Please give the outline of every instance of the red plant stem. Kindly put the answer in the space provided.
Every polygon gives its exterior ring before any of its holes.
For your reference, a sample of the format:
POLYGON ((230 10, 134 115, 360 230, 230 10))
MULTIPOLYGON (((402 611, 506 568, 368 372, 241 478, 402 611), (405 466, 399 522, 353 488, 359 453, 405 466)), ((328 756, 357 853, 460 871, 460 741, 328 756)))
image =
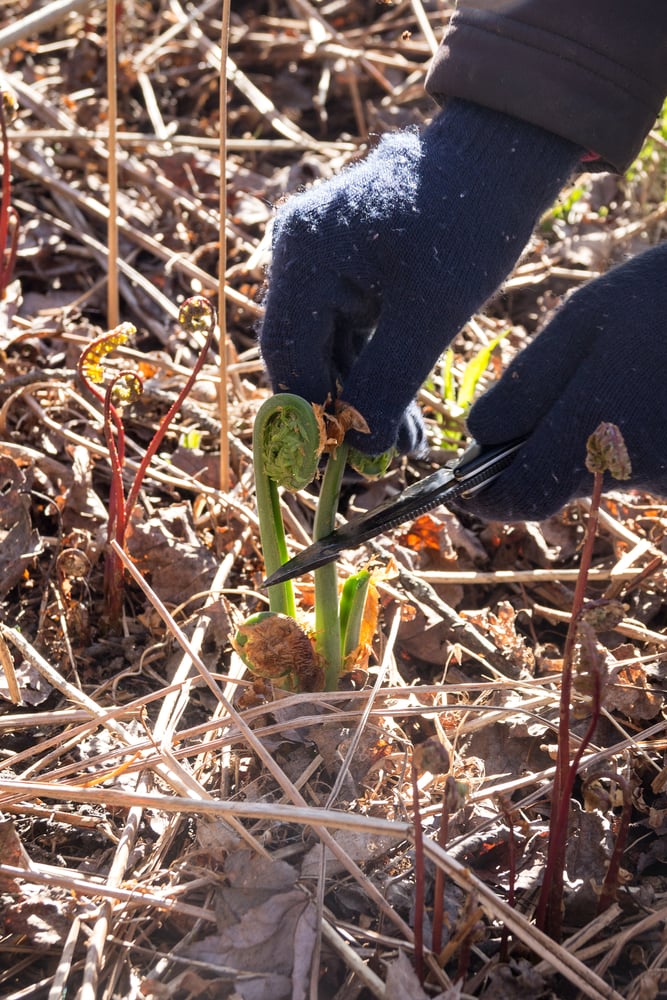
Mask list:
MULTIPOLYGON (((570 802, 579 766, 584 753, 591 741, 601 714, 601 686, 599 672, 594 677, 591 718, 585 734, 580 742, 576 753, 569 767, 561 798, 556 803, 556 811, 553 826, 558 851, 554 850, 553 873, 550 897, 547 897, 544 930, 555 940, 560 940, 562 929, 562 908, 563 886, 569 827, 570 802)), ((550 839, 547 870, 552 856, 550 839)), ((550 837, 552 836, 550 823, 550 837)))
POLYGON ((543 881, 536 911, 536 925, 556 941, 560 940, 562 929, 562 906, 570 801, 579 763, 597 724, 600 708, 599 676, 597 682, 591 723, 574 759, 570 763, 570 705, 572 686, 573 653, 578 619, 582 611, 597 529, 598 515, 602 493, 603 474, 595 472, 590 509, 573 602, 572 612, 564 647, 558 735, 558 748, 549 831, 549 843, 543 881))
MULTIPOLYGON (((513 818, 512 811, 508 802, 502 802, 501 808, 508 826, 509 833, 508 848, 509 855, 508 874, 508 903, 510 907, 515 907, 516 865, 517 857, 513 818)), ((509 934, 506 926, 503 926, 499 958, 501 963, 507 962, 508 958, 508 946, 509 934)))
POLYGON ((411 769, 413 804, 414 828, 415 863, 415 889, 413 930, 414 934, 415 969, 419 981, 423 986, 424 980, 424 956, 423 931, 425 896, 425 877, 423 839, 419 801, 418 771, 413 762, 411 769))
POLYGON ((8 232, 9 246, 5 249, 0 270, 0 298, 4 297, 6 290, 14 270, 17 255, 19 231, 19 215, 11 204, 8 209, 8 232))
POLYGON ((0 215, 0 298, 4 298, 7 286, 11 277, 16 257, 18 238, 18 215, 11 205, 11 171, 5 114, 4 101, 0 94, 0 131, 3 145, 2 156, 2 165, 3 171, 1 192, 0 215), (8 253, 6 246, 9 233, 10 239, 10 245, 8 253))
MULTIPOLYGON (((141 382, 134 373, 120 372, 112 379, 104 394, 93 382, 85 370, 88 359, 91 355, 98 366, 100 354, 106 354, 111 347, 104 349, 106 341, 112 334, 95 341, 84 350, 78 362, 78 370, 88 390, 103 406, 103 428, 111 465, 111 483, 109 497, 109 523, 107 537, 116 541, 120 547, 124 548, 129 517, 135 505, 150 462, 157 451, 168 429, 172 419, 183 403, 205 361, 215 330, 215 314, 206 301, 202 299, 208 310, 205 341, 190 375, 179 392, 176 399, 162 419, 142 458, 126 499, 123 481, 123 469, 125 458, 125 434, 122 418, 112 401, 112 395, 118 383, 129 375, 141 382)), ((105 567, 105 592, 109 617, 112 622, 119 621, 122 605, 123 571, 121 560, 109 549, 105 567)), ((194 309, 199 315, 193 316, 193 309, 189 311, 190 319, 202 322, 201 309, 194 309)), ((187 302, 195 303, 195 297, 187 302)), ((188 330, 185 320, 182 325, 188 330)))
MULTIPOLYGON (((129 517, 136 504, 140 490, 150 462, 156 453, 166 434, 172 420, 187 396, 203 365, 212 342, 215 325, 213 319, 207 329, 205 341, 190 374, 167 413, 163 416, 146 450, 135 475, 126 503, 127 516, 129 517)), ((119 544, 123 544, 124 538, 119 540, 119 544)))
MULTIPOLYGON (((109 453, 111 468, 111 482, 109 496, 109 525, 107 535, 109 540, 115 539, 121 547, 124 543, 127 524, 127 506, 125 500, 123 481, 123 468, 125 457, 125 435, 123 422, 111 399, 115 385, 122 375, 119 375, 108 385, 104 400, 103 423, 105 439, 109 453)), ((109 547, 106 557, 104 579, 104 587, 109 621, 117 624, 121 615, 123 592, 123 566, 118 556, 109 547)))
POLYGON ((110 458, 111 470, 111 479, 109 509, 109 516, 110 526, 109 537, 114 537, 121 545, 124 539, 126 516, 126 507, 124 498, 123 479, 123 468, 125 456, 125 436, 123 423, 117 410, 111 402, 110 397, 114 383, 110 383, 104 409, 104 434, 110 458), (116 432, 114 437, 114 427, 116 432))
POLYGON ((626 779, 611 772, 599 772, 594 775, 596 780, 605 777, 619 785, 623 791, 623 808, 617 824, 615 843, 605 877, 598 903, 598 915, 602 913, 614 902, 618 890, 619 876, 621 862, 627 839, 632 810, 632 791, 626 779))
POLYGON ((9 207, 11 195, 11 181, 10 166, 8 142, 4 108, 4 104, 0 95, 0 130, 3 144, 2 159, 3 174, 2 179, 2 199, 0 215, 0 249, 2 252, 4 262, 4 251, 7 238, 9 214, 9 207))
MULTIPOLYGON (((437 867, 435 872, 432 937, 432 951, 438 956, 442 947, 442 934, 444 919, 444 901, 445 875, 441 868, 437 867)), ((446 791, 443 798, 441 821, 436 842, 445 850, 448 837, 449 813, 449 805, 446 791)))

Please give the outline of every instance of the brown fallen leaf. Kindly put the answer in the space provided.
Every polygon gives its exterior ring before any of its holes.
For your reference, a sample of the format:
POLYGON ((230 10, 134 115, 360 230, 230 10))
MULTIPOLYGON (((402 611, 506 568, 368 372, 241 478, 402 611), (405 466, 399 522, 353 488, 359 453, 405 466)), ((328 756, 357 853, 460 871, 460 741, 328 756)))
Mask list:
MULTIPOLYGON (((1 820, 0 825, 0 857, 5 865, 31 870, 32 863, 11 820, 1 820)), ((19 893, 19 883, 12 877, 0 872, 0 892, 19 893)))
POLYGON ((24 939, 24 943, 41 948, 60 946, 65 941, 72 922, 74 901, 70 898, 59 900, 44 892, 31 897, 15 899, 0 904, 0 932, 4 935, 17 935, 24 939))
POLYGON ((142 572, 151 574, 152 587, 161 599, 168 604, 180 604, 195 595, 206 592, 217 568, 217 562, 212 552, 206 548, 194 527, 190 504, 178 503, 162 509, 159 515, 143 520, 131 519, 126 546, 142 572))
POLYGON ((83 446, 77 445, 71 451, 71 465, 72 477, 58 503, 60 508, 64 535, 70 539, 77 538, 77 547, 84 550, 90 561, 94 563, 103 549, 106 539, 106 527, 108 519, 108 513, 104 503, 93 488, 92 479, 94 464, 89 450, 83 446))
MULTIPOLYGON (((77 904, 71 895, 63 893, 61 898, 49 890, 23 882, 9 875, 0 873, 0 935, 16 935, 31 945, 45 947, 61 944, 65 938, 72 920, 72 908, 77 904)), ((6 819, 0 822, 0 857, 5 864, 28 871, 32 870, 33 864, 12 822, 6 819)))
POLYGON ((523 636, 516 632, 516 612, 509 601, 502 601, 497 604, 495 613, 489 608, 483 608, 476 612, 460 611, 461 617, 472 622, 491 639, 509 660, 521 669, 533 674, 535 665, 534 653, 523 636))
POLYGON ((539 997, 552 995, 547 983, 527 960, 521 959, 490 967, 487 984, 481 996, 484 1000, 525 1000, 526 996, 538 1000, 539 997))
MULTIPOLYGON (((23 660, 13 668, 13 680, 9 682, 6 674, 0 672, 0 699, 15 700, 12 694, 13 684, 17 687, 21 704, 25 706, 36 706, 42 704, 52 692, 52 688, 36 668, 25 660, 23 660)), ((12 652, 7 651, 10 657, 12 652)))
POLYGON ((252 856, 245 850, 231 856, 227 873, 231 884, 219 890, 216 909, 218 916, 219 930, 182 950, 181 957, 210 964, 212 971, 225 969, 224 983, 229 983, 231 971, 236 994, 244 1000, 305 1000, 308 990, 310 963, 316 936, 316 909, 308 895, 295 885, 296 873, 286 864, 252 856))
POLYGON ((420 984, 409 957, 403 951, 399 951, 397 958, 387 964, 386 984, 384 996, 385 1000, 428 1000, 456 1000, 462 995, 463 983, 459 982, 445 991, 434 996, 425 992, 420 984))
MULTIPOLYGON (((334 839, 347 855, 359 865, 363 865, 385 855, 395 844, 395 838, 355 831, 339 830, 334 833, 334 839)), ((320 869, 323 845, 318 842, 308 853, 305 857, 302 864, 301 873, 304 878, 316 878, 320 869)), ((344 865, 327 849, 326 854, 326 872, 329 877, 344 871, 344 865)))
POLYGON ((29 483, 17 464, 9 457, 0 455, 0 597, 4 597, 22 578, 25 570, 42 551, 43 545, 37 531, 32 528, 30 511, 31 501, 29 483))
MULTIPOLYGON (((639 662, 615 666, 610 665, 609 677, 604 689, 603 702, 607 711, 618 711, 631 720, 638 722, 654 718, 661 710, 664 703, 664 696, 658 691, 649 687, 646 671, 639 662)), ((632 656, 637 656, 637 651, 629 643, 614 649, 614 657, 625 660, 632 656)))

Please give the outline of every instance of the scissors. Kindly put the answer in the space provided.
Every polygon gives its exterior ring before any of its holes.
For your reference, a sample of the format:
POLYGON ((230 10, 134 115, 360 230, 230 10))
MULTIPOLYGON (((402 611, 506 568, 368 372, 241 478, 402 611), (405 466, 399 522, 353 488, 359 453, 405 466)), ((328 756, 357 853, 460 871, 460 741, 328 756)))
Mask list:
POLYGON ((336 529, 312 544, 284 564, 264 581, 263 586, 268 587, 283 583, 305 573, 316 569, 334 560, 341 551, 359 546, 363 543, 394 527, 417 517, 439 505, 448 503, 454 499, 466 500, 479 492, 508 467, 526 439, 522 438, 497 446, 483 449, 474 441, 456 463, 443 468, 407 488, 399 496, 391 498, 372 510, 336 529))

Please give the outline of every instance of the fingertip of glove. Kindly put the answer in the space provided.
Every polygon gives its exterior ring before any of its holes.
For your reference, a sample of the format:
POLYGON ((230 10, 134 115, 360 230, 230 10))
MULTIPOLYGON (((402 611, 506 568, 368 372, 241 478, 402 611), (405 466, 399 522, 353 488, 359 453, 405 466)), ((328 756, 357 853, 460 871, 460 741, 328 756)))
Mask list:
POLYGON ((385 418, 377 421, 368 420, 371 427, 371 433, 350 432, 348 436, 349 443, 364 454, 373 455, 380 454, 393 448, 400 454, 423 458, 428 455, 428 444, 425 425, 419 408, 413 403, 408 408, 398 423, 385 418), (380 429, 372 430, 373 423, 380 429))

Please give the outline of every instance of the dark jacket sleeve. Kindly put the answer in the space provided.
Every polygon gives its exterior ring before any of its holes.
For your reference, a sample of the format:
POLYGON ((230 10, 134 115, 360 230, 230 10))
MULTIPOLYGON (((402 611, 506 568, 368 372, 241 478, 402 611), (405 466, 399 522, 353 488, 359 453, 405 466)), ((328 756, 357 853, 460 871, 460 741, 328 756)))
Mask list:
POLYGON ((460 0, 428 74, 427 90, 442 104, 448 96, 466 99, 540 126, 574 142, 598 156, 604 166, 622 172, 631 164, 656 118, 667 90, 667 0, 460 0))

